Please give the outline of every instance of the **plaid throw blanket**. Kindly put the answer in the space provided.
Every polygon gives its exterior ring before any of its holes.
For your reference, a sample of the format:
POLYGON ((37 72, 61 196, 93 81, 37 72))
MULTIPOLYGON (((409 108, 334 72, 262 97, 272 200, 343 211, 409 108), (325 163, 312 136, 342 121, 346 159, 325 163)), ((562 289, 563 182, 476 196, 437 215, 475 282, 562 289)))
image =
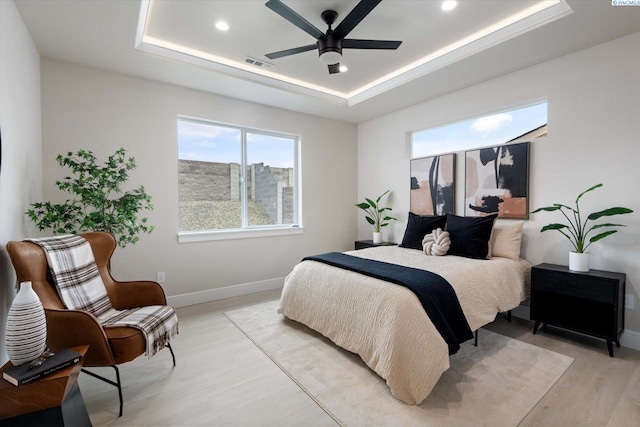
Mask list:
POLYGON ((82 236, 72 235, 65 235, 45 238, 33 239, 24 239, 43 248, 59 295, 65 306, 70 309, 86 311, 94 315, 105 328, 123 327, 123 326, 136 328, 145 334, 147 346, 146 354, 150 358, 163 348, 178 331, 178 320, 174 309, 169 306, 151 306, 122 310, 116 310, 112 305, 96 264, 90 244, 82 236))
POLYGON ((37 239, 27 239, 25 240, 37 244, 43 248, 59 295, 66 307, 75 310, 86 311, 98 317, 113 309, 111 302, 98 270, 90 245, 83 237, 72 235, 66 235, 37 239))
POLYGON ((145 333, 147 346, 146 354, 150 358, 163 348, 178 331, 178 319, 173 307, 154 305, 120 311, 113 309, 98 319, 105 328, 109 328, 126 326, 138 329, 145 333))

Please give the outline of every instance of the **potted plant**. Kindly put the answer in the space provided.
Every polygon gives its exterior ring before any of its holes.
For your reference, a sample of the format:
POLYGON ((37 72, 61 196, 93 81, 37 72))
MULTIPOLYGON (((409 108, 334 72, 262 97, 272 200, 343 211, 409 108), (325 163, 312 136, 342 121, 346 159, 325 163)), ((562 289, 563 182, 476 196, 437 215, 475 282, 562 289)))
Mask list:
POLYGON ((569 224, 561 223, 554 223, 544 226, 540 231, 556 230, 563 234, 571 243, 574 250, 570 252, 569 265, 570 270, 577 271, 589 271, 589 254, 585 251, 591 244, 619 231, 610 227, 621 227, 626 225, 621 224, 607 223, 602 223, 591 225, 588 221, 594 221, 604 217, 632 213, 632 210, 624 207, 614 207, 589 214, 583 222, 580 210, 579 201, 583 195, 604 185, 598 184, 590 188, 579 194, 575 201, 575 208, 561 204, 553 204, 553 206, 539 208, 531 213, 536 213, 542 211, 559 211, 566 219, 569 224), (591 237, 588 237, 592 231, 606 228, 591 237))
POLYGON ((376 244, 382 243, 382 234, 381 232, 382 228, 387 226, 391 220, 396 220, 396 218, 382 214, 386 211, 391 211, 391 207, 380 207, 380 200, 391 191, 387 190, 374 201, 366 197, 364 202, 354 205, 366 212, 365 217, 368 223, 374 226, 373 241, 376 244))
POLYGON ((125 150, 121 148, 111 155, 102 167, 96 165, 96 158, 91 151, 80 150, 76 153, 68 152, 66 156, 59 155, 55 158, 60 165, 70 168, 75 177, 66 176, 62 181, 55 182, 58 188, 73 195, 72 199, 60 204, 48 202, 32 204, 26 215, 35 223, 39 230, 49 229, 58 234, 78 233, 84 231, 105 231, 113 234, 121 247, 138 242, 140 233, 151 233, 154 227, 147 224, 147 217, 138 218, 139 211, 152 209, 151 196, 146 193, 143 186, 131 191, 122 192, 121 186, 128 180, 128 171, 136 168, 135 158, 125 158, 125 150))

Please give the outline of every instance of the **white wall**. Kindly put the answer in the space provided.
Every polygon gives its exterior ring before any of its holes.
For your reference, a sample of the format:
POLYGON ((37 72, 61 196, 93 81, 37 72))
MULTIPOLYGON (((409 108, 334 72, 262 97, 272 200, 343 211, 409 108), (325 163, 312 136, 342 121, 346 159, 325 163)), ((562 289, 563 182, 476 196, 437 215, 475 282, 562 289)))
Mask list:
MULTIPOLYGON (((626 329, 640 332, 640 194, 637 187, 640 180, 640 132, 638 71, 640 67, 640 32, 631 35, 441 97, 437 99, 361 124, 358 128, 358 199, 379 194, 388 188, 393 191, 391 202, 395 212, 402 219, 386 231, 385 240, 401 242, 409 206, 409 168, 410 152, 406 141, 408 132, 518 106, 533 100, 548 99, 548 137, 537 140, 531 145, 530 182, 530 210, 555 203, 571 204, 580 192, 597 183, 603 183, 605 187, 583 197, 582 207, 590 212, 614 206, 625 206, 635 210, 634 214, 614 218, 628 226, 618 233, 591 246, 592 268, 627 273, 627 293, 635 296, 635 310, 626 312, 626 329)), ((570 243, 558 233, 539 233, 542 226, 562 219, 559 214, 541 213, 532 216, 525 224, 523 256, 534 264, 545 262, 567 265, 570 243)), ((464 152, 457 155, 456 213, 463 216, 464 190, 464 152)), ((360 215, 358 219, 358 238, 370 238, 371 229, 360 215)), ((640 335, 631 332, 624 338, 634 337, 640 340, 640 335)))
POLYGON ((42 199, 42 164, 40 98, 40 57, 24 24, 13 2, 9 1, 0 1, 0 127, 2 134, 2 167, 0 171, 0 323, 0 365, 4 364, 8 358, 6 354, 4 330, 8 309, 15 295, 15 274, 5 249, 6 241, 18 240, 36 233, 35 228, 29 223, 24 213, 32 202, 42 199))
POLYGON ((138 168, 130 173, 131 186, 144 185, 147 192, 152 195, 155 209, 149 216, 149 222, 156 227, 151 235, 145 235, 133 246, 117 250, 113 263, 114 276, 119 279, 155 279, 157 271, 166 271, 165 292, 172 296, 229 286, 283 278, 304 255, 333 250, 346 250, 353 247, 356 225, 356 126, 160 83, 66 63, 42 59, 44 194, 45 200, 60 201, 63 194, 53 184, 67 173, 55 161, 56 155, 83 148, 91 150, 102 160, 122 146, 135 158, 138 168), (301 135, 302 210, 304 235, 244 239, 177 244, 178 212, 178 174, 176 121, 178 114, 257 128, 301 135))

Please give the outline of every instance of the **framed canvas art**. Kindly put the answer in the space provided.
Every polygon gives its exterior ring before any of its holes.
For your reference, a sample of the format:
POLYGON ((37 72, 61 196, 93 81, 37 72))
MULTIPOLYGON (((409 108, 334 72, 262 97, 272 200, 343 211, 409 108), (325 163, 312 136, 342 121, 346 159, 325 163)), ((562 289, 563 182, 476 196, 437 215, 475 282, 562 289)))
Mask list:
POLYGON ((410 162, 411 185, 410 198, 410 211, 415 214, 420 215, 443 215, 449 213, 454 214, 454 193, 455 171, 455 154, 448 154, 438 156, 413 159, 410 162))
POLYGON ((465 216, 482 216, 497 213, 499 218, 513 218, 524 219, 528 218, 528 182, 529 160, 529 142, 508 144, 466 151, 465 156, 465 216))

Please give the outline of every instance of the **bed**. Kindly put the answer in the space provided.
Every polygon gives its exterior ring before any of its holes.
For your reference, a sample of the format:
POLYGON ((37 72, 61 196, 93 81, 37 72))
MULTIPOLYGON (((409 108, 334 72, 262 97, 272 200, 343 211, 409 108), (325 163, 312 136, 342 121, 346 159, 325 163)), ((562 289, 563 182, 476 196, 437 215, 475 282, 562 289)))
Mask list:
MULTIPOLYGON (((286 278, 278 311, 290 319, 302 323, 324 335, 337 345, 360 356, 367 365, 386 381, 393 395, 407 404, 420 404, 429 394, 444 371, 449 368, 449 347, 434 326, 417 297, 411 290, 385 281, 315 261, 306 260, 298 264, 286 278)), ((474 259, 456 255, 427 256, 421 251, 407 247, 383 246, 354 251, 345 252, 350 255, 431 271, 445 278, 454 290, 472 332, 494 320, 497 313, 514 309, 528 296, 531 265, 513 254, 509 257, 493 256, 489 259, 474 259)))

